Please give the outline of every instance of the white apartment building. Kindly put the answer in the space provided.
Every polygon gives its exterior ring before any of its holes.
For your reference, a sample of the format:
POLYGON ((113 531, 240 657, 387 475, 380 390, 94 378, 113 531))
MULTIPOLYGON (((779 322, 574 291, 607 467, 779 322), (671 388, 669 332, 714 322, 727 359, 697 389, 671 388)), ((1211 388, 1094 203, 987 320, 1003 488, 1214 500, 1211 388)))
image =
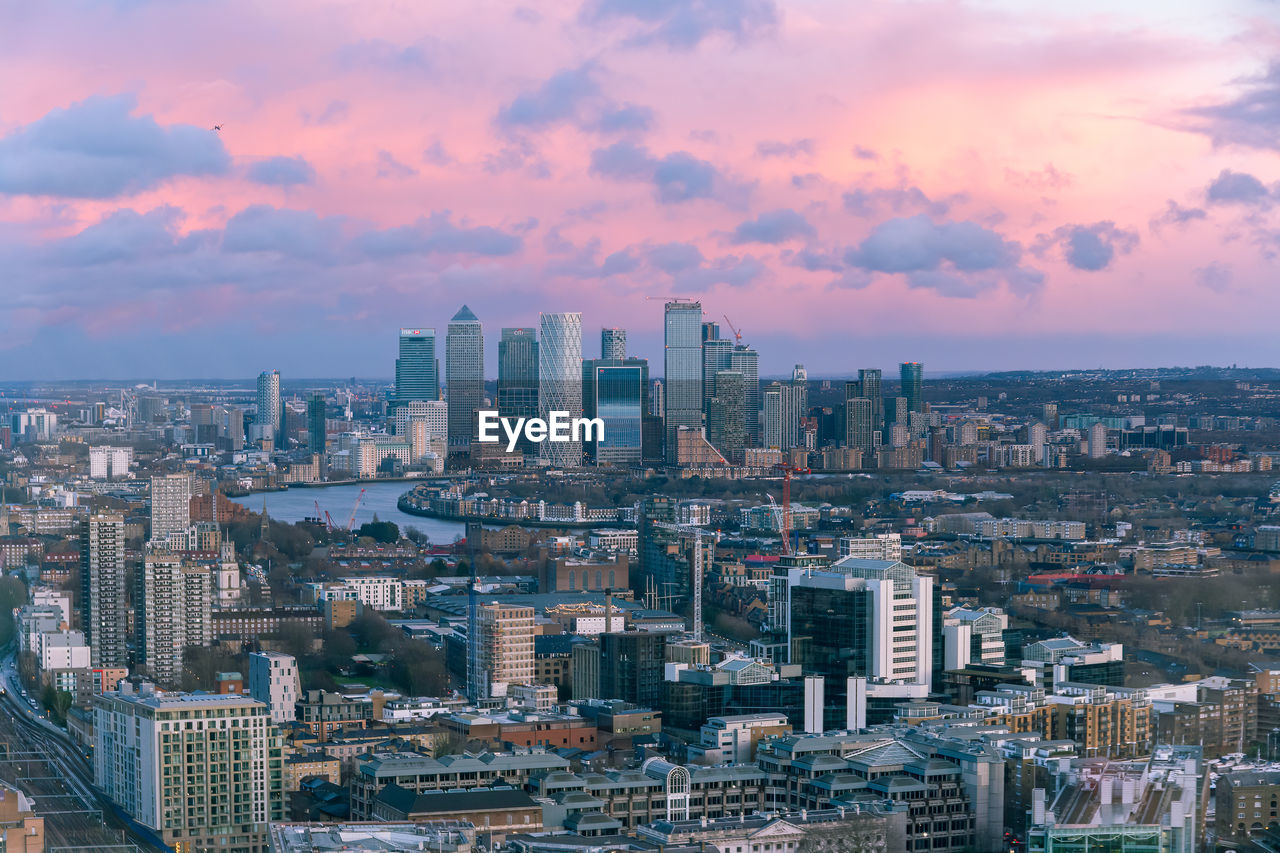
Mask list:
POLYGON ((208 646, 212 641, 212 573, 208 567, 183 560, 180 556, 166 551, 151 551, 145 555, 142 582, 143 599, 138 604, 138 618, 141 622, 140 662, 148 673, 161 684, 176 685, 181 681, 185 651, 188 646, 208 646))
POLYGON ((957 607, 946 613, 943 623, 944 668, 948 670, 959 669, 972 664, 993 665, 998 666, 1005 664, 1005 650, 1003 632, 1008 626, 1008 617, 1001 608, 991 607, 976 609, 957 607))
POLYGON ((133 457, 133 449, 129 447, 99 446, 90 448, 89 455, 89 474, 92 479, 116 479, 128 476, 133 457))
POLYGON ((43 672, 59 669, 89 668, 90 664, 90 650, 82 632, 65 630, 61 631, 40 633, 37 637, 37 652, 39 669, 43 672))
POLYGON ((317 603, 351 600, 358 601, 370 608, 381 611, 399 611, 403 609, 404 583, 400 579, 388 576, 363 576, 359 577, 349 577, 335 583, 312 582, 307 585, 310 594, 317 603))
POLYGON ((296 659, 291 655, 275 652, 258 652, 249 654, 249 693, 252 698, 264 703, 269 707, 272 723, 281 724, 296 719, 296 705, 300 691, 300 675, 296 659))
POLYGON ((162 693, 146 686, 137 693, 125 682, 119 691, 94 696, 95 747, 93 756, 95 785, 135 820, 157 833, 167 845, 177 849, 266 852, 268 823, 284 819, 284 804, 281 735, 264 703, 241 695, 162 693))
POLYGON ((179 473, 152 477, 151 482, 151 542, 167 543, 170 533, 184 533, 190 526, 190 502, 192 495, 192 486, 190 474, 179 473))
POLYGON ((902 542, 900 533, 884 533, 869 537, 843 537, 838 540, 838 558, 853 557, 863 559, 890 560, 895 561, 902 560, 902 542))

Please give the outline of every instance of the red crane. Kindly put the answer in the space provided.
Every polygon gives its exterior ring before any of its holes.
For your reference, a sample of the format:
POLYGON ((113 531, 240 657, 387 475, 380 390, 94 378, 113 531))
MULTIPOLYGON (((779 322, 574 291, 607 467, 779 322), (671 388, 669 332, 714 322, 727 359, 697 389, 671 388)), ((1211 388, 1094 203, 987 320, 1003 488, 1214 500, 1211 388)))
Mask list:
POLYGON ((362 487, 355 501, 348 521, 345 529, 349 532, 353 527, 357 512, 365 494, 366 489, 362 487))
POLYGON ((317 501, 314 501, 316 512, 316 517, 317 521, 323 519, 328 530, 332 531, 336 529, 336 525, 327 510, 322 510, 317 501))
POLYGON ((790 485, 792 474, 808 474, 810 469, 797 467, 787 463, 780 463, 773 468, 782 472, 783 478, 781 528, 783 547, 783 553, 787 555, 791 554, 791 533, 792 523, 790 485))
POLYGON ((723 316, 727 324, 735 336, 735 342, 740 345, 742 341, 742 335, 740 331, 725 314, 723 316))

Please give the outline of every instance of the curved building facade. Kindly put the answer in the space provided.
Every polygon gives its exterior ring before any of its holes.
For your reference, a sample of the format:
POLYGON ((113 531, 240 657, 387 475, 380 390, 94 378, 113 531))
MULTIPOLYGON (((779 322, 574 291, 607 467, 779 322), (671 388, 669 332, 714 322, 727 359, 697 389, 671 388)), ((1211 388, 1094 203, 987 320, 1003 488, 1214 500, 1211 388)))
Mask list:
MULTIPOLYGON (((582 328, 581 313, 544 313, 540 314, 539 371, 539 417, 548 419, 553 411, 567 411, 571 418, 581 417, 583 412, 582 383, 582 328)), ((583 447, 580 441, 553 442, 544 441, 539 444, 539 456, 550 465, 560 467, 574 467, 582 464, 583 447)))

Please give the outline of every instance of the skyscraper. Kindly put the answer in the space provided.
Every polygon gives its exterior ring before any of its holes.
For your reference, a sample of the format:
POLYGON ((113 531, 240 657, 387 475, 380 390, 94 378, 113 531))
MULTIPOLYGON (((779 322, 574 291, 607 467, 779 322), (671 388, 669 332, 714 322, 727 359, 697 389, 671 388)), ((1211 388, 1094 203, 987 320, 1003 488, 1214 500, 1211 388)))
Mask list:
MULTIPOLYGON (((498 349, 497 406, 500 416, 507 418, 525 418, 536 417, 538 413, 539 379, 539 348, 536 329, 530 328, 502 328, 498 349)), ((527 440, 522 433, 518 446, 523 453, 530 454, 534 452, 535 445, 527 440)))
POLYGON ((497 696, 506 696, 512 685, 532 684, 534 679, 534 644, 535 626, 534 609, 530 607, 494 602, 477 606, 475 623, 477 627, 476 636, 468 639, 472 647, 469 651, 475 656, 475 672, 471 674, 478 682, 469 686, 468 695, 474 698, 485 699, 497 696))
POLYGON ((320 391, 313 391, 307 403, 308 445, 312 453, 324 453, 326 449, 327 436, 326 417, 326 401, 324 393, 320 391))
POLYGON ((803 368, 797 365, 797 371, 793 373, 793 380, 772 383, 765 389, 763 406, 764 418, 764 430, 763 443, 765 447, 787 450, 801 445, 801 420, 807 415, 807 381, 798 377, 803 375, 803 368))
POLYGON ((627 340, 626 330, 621 328, 602 328, 601 333, 601 358, 608 360, 620 360, 626 358, 627 340))
POLYGON ((702 361, 703 405, 704 413, 709 413, 710 400, 716 395, 716 374, 721 371, 731 370, 734 345, 731 340, 715 338, 706 340, 702 343, 702 361))
POLYGON ((152 476, 150 483, 151 517, 151 531, 150 542, 165 543, 171 533, 184 533, 190 525, 190 503, 192 495, 191 475, 187 473, 152 476))
POLYGON ((746 440, 747 446, 759 446, 761 437, 760 413, 761 409, 761 389, 759 379, 759 353, 747 345, 736 345, 733 350, 729 369, 742 374, 744 389, 744 411, 746 440))
MULTIPOLYGON (((876 445, 873 423, 873 404, 868 398, 861 396, 847 396, 846 401, 846 447, 860 449, 863 453, 864 466, 868 466, 868 460, 876 445)), ((847 393, 859 394, 858 383, 847 383, 847 393)))
POLYGON ((923 374, 923 367, 921 363, 912 362, 900 364, 901 389, 901 396, 905 397, 907 402, 907 412, 923 412, 923 394, 922 390, 923 374))
POLYGON ((743 457, 743 450, 746 446, 745 389, 742 372, 722 370, 714 374, 716 393, 711 399, 708 408, 708 441, 733 464, 741 464, 743 457))
POLYGON ((91 648, 91 662, 94 667, 122 667, 128 665, 126 632, 127 628, 127 605, 125 547, 125 521, 122 515, 110 513, 92 515, 81 523, 81 627, 91 648))
POLYGON ((260 439, 269 439, 274 443, 280 443, 282 438, 283 412, 281 393, 281 377, 278 369, 269 372, 265 371, 259 375, 257 385, 257 415, 256 420, 260 439))
POLYGON ((585 417, 600 417, 604 423, 603 438, 587 447, 588 454, 599 465, 627 466, 640 464, 642 457, 642 429, 648 383, 648 363, 646 359, 604 359, 583 361, 583 401, 585 417))
POLYGON ((675 464, 677 453, 676 435, 680 426, 701 429, 703 404, 702 383, 702 308, 700 302, 680 302, 672 301, 665 304, 664 323, 665 356, 664 361, 666 459, 669 464, 675 464))
POLYGON ((861 391, 861 396, 869 400, 871 404, 870 422, 873 433, 878 432, 879 436, 873 436, 873 443, 877 445, 883 443, 884 420, 884 401, 882 387, 882 371, 878 369, 859 369, 859 384, 861 391))
POLYGON ((465 304, 449 322, 446 340, 446 388, 448 407, 448 442, 450 451, 467 451, 478 429, 477 411, 484 405, 484 354, 481 322, 465 304))
POLYGON ((174 688, 181 686, 185 651, 190 646, 208 646, 213 640, 211 606, 213 578, 208 566, 191 563, 168 551, 156 549, 147 553, 137 587, 135 621, 139 659, 149 676, 162 685, 174 688))
POLYGON ((400 328, 399 347, 395 370, 395 405, 412 400, 438 400, 440 396, 439 368, 435 345, 435 330, 431 328, 400 328))
MULTIPOLYGON (((567 412, 570 418, 581 417, 583 412, 582 391, 581 313, 542 313, 540 317, 539 372, 539 416, 547 420, 553 411, 567 412)), ((553 442, 545 440, 538 445, 540 456, 550 465, 560 467, 573 467, 582 463, 582 445, 580 441, 553 442)))

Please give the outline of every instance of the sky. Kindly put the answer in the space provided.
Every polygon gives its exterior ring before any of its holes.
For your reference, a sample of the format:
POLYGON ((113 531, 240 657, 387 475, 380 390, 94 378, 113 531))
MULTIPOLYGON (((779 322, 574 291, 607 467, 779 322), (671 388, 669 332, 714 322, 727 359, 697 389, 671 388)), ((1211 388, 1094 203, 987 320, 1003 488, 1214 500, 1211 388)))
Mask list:
POLYGON ((599 355, 599 327, 627 327, 631 352, 661 365, 662 298, 700 299, 708 320, 733 322, 772 375, 803 362, 814 377, 915 360, 931 371, 1225 364, 1276 366, 1280 233, 1280 1, 1258 0, 881 2, 877 0, 577 0, 531 4, 308 0, 67 0, 0 6, 0 80, 0 141, 0 379, 246 377, 273 367, 292 377, 392 375, 399 326, 444 328, 464 302, 483 321, 491 376, 502 326, 537 326, 539 311, 582 311, 585 357, 599 355))

